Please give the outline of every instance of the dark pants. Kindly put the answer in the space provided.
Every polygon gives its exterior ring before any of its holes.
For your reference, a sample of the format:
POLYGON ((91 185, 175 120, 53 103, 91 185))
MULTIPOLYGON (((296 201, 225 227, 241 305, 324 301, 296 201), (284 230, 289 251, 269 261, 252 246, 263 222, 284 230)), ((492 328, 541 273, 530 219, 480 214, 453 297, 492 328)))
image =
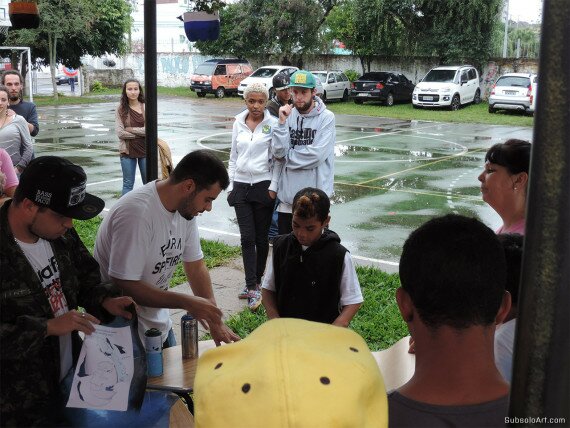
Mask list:
POLYGON ((293 216, 292 213, 285 213, 279 212, 278 215, 278 223, 279 235, 281 235, 288 234, 292 232, 292 220, 293 216))
POLYGON ((270 180, 251 185, 234 181, 234 187, 228 198, 228 202, 235 210, 241 237, 241 244, 247 289, 254 289, 256 285, 260 284, 265 268, 269 249, 268 234, 274 206, 274 200, 269 197, 268 190, 270 180))

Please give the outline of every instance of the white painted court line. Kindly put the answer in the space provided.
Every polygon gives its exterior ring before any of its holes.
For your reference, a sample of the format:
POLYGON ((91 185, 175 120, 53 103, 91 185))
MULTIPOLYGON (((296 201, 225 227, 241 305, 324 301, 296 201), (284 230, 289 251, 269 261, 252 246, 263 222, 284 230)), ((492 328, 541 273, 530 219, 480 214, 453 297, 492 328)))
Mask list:
POLYGON ((397 262, 388 261, 384 260, 371 258, 362 256, 352 255, 351 253, 351 257, 354 259, 363 261, 376 263, 381 264, 385 264, 391 266, 399 266, 399 263, 397 262))
POLYGON ((239 238, 241 235, 235 233, 213 229, 199 226, 198 229, 213 233, 230 236, 239 238))
POLYGON ((86 187, 94 186, 98 185, 103 184, 114 182, 121 181, 124 179, 122 178, 117 178, 113 179, 90 183, 86 184, 86 187))
POLYGON ((227 153, 227 151, 216 149, 211 148, 206 146, 207 145, 202 144, 202 141, 209 138, 222 135, 226 135, 230 134, 231 136, 232 132, 230 130, 229 132, 225 132, 208 135, 200 138, 196 141, 196 144, 201 147, 205 149, 214 151, 222 153, 227 153))
POLYGON ((405 129, 400 129, 398 130, 379 133, 372 133, 369 135, 358 137, 348 139, 344 140, 336 141, 336 144, 349 142, 358 140, 371 138, 376 137, 392 135, 396 134, 400 134, 407 131, 416 132, 436 126, 439 124, 435 124, 421 128, 405 129))

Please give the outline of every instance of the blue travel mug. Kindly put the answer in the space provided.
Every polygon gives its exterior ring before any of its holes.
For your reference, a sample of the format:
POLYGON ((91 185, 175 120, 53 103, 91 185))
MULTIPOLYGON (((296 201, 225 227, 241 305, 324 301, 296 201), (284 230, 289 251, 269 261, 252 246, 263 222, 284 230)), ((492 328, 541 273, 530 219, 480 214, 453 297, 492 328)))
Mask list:
POLYGON ((163 374, 162 345, 161 332, 155 328, 151 328, 145 332, 145 347, 147 359, 147 373, 149 377, 155 377, 163 374))

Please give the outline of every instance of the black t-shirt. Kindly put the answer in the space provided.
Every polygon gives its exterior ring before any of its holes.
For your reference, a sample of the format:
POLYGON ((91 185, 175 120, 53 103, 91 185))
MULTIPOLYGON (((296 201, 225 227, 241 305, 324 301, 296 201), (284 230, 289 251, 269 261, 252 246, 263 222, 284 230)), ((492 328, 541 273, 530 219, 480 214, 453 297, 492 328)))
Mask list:
POLYGON ((389 427, 505 427, 505 419, 508 414, 508 407, 509 399, 508 395, 496 400, 473 405, 453 406, 432 405, 407 398, 395 391, 388 393, 389 417, 389 427))

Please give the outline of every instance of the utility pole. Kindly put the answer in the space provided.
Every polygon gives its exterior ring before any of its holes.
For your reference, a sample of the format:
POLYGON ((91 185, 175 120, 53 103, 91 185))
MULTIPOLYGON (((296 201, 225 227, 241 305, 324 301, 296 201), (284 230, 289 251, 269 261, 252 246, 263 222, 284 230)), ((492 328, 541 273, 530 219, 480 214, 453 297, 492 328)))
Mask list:
POLYGON ((506 0, 506 10, 505 29, 504 33, 503 52, 503 58, 506 58, 507 56, 508 35, 509 12, 509 0, 506 0))

